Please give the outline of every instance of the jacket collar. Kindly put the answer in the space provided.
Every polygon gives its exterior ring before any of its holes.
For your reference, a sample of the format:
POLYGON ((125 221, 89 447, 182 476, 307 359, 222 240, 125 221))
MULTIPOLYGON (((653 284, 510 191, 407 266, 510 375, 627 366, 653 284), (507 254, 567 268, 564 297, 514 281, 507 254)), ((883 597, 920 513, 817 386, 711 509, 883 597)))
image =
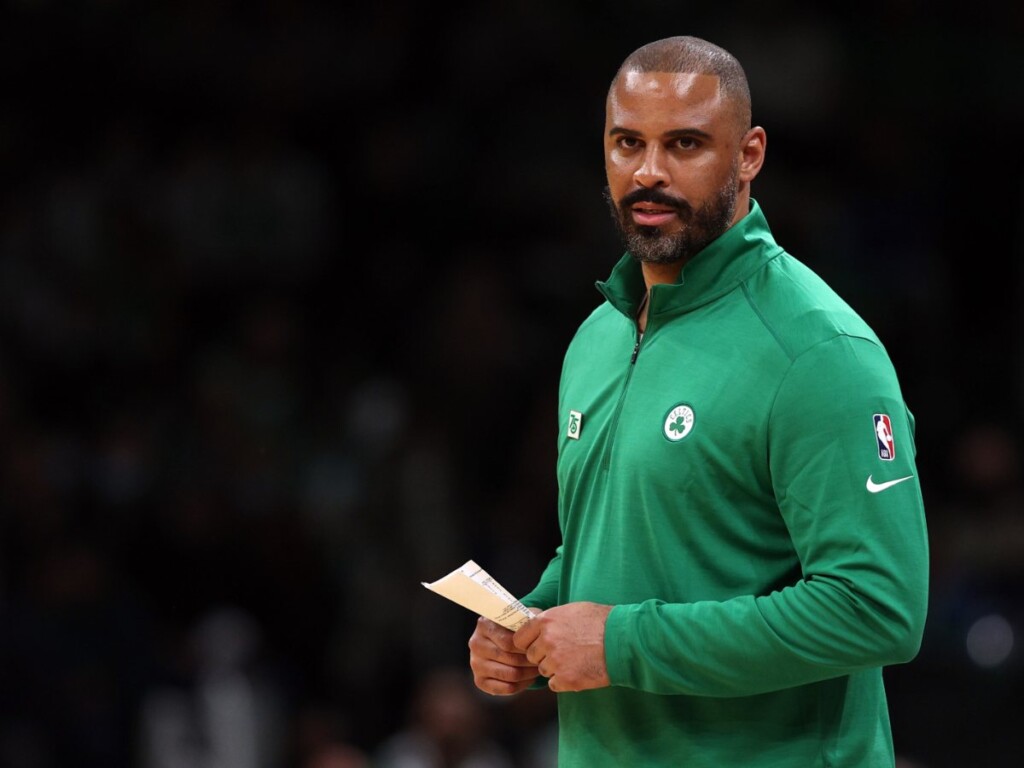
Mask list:
MULTIPOLYGON (((751 199, 750 210, 747 215, 696 255, 684 267, 676 283, 653 286, 651 294, 649 316, 689 311, 712 301, 727 293, 773 258, 782 253, 782 248, 776 244, 757 200, 751 199)), ((636 315, 645 287, 640 265, 627 252, 617 263, 608 279, 596 283, 597 288, 618 311, 633 319, 636 315)))

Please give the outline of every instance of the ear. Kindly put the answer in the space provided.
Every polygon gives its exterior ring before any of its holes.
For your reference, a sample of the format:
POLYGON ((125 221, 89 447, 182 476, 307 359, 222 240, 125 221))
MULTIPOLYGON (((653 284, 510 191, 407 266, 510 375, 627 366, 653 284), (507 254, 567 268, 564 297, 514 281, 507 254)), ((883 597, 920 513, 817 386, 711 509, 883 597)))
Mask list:
POLYGON ((754 126, 743 136, 740 146, 738 174, 738 179, 742 182, 750 182, 757 176, 764 162, 766 147, 766 132, 761 126, 754 126))

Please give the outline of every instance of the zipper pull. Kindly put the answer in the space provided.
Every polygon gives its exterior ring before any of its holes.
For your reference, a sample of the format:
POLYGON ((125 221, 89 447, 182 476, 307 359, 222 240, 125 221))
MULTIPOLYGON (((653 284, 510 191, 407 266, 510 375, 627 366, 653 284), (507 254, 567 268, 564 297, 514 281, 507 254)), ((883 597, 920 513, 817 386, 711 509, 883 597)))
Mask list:
POLYGON ((630 364, 635 364, 644 333, 644 330, 640 328, 640 319, 644 310, 650 300, 651 291, 648 289, 644 294, 635 315, 637 338, 631 357, 630 364))

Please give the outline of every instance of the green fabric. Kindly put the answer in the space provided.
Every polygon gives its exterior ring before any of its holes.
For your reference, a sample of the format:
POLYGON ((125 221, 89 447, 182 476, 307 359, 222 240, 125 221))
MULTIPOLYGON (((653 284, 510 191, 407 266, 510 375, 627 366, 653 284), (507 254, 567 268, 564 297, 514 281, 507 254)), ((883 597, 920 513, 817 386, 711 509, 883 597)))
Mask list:
POLYGON ((639 336, 633 318, 643 291, 641 272, 628 254, 599 286, 607 300, 583 323, 566 353, 559 396, 559 512, 563 543, 526 603, 545 608, 575 600, 615 605, 607 621, 605 649, 611 688, 559 695, 559 765, 840 767, 893 765, 894 759, 881 667, 913 658, 921 641, 927 597, 927 542, 923 506, 914 460, 913 424, 887 354, 872 330, 822 280, 776 245, 756 201, 747 216, 689 262, 677 283, 652 288, 647 329, 632 363, 639 336), (895 456, 884 459, 875 430, 875 414, 889 416, 895 456), (681 403, 691 409, 692 427, 669 415, 681 403), (577 440, 569 437, 570 410, 583 414, 577 440), (866 485, 914 476, 875 494, 866 485))

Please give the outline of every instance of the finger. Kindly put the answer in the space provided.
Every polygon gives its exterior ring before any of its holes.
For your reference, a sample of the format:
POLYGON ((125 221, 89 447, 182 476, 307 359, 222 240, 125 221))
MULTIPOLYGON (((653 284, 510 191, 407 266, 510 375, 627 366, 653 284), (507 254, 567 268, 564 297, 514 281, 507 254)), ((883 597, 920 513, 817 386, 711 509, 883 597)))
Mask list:
POLYGON ((540 620, 543 615, 542 611, 513 634, 512 640, 514 647, 522 651, 526 651, 534 642, 540 634, 541 628, 540 620))
POLYGON ((547 655, 541 643, 535 642, 527 648, 524 655, 528 662, 537 665, 544 661, 547 655))
POLYGON ((535 679, 539 673, 536 667, 517 667, 480 659, 471 660, 470 665, 475 677, 483 679, 492 679, 510 683, 516 683, 535 679))
POLYGON ((525 667, 535 666, 523 653, 514 648, 510 651, 504 649, 485 636, 474 633, 468 642, 471 660, 476 657, 486 660, 496 661, 510 666, 525 667))
POLYGON ((522 653, 510 653, 503 651, 485 638, 479 638, 470 642, 470 648, 469 661, 471 669, 477 674, 484 677, 492 677, 512 681, 520 679, 524 676, 537 676, 536 666, 530 663, 522 653))
POLYGON ((508 695, 528 688, 539 675, 535 668, 510 667, 498 664, 481 663, 473 666, 474 682, 478 688, 493 695, 508 695))
POLYGON ((482 617, 477 620, 477 629, 473 635, 479 634, 491 640, 497 647, 508 652, 519 653, 513 642, 513 632, 510 630, 488 619, 482 617))
POLYGON ((504 651, 488 641, 484 640, 470 645, 470 656, 471 660, 475 657, 484 660, 497 662, 507 666, 527 668, 535 668, 536 664, 528 659, 526 655, 517 651, 513 652, 504 651))
POLYGON ((567 678, 563 675, 556 674, 549 678, 547 682, 549 690, 556 693, 569 692, 574 692, 584 689, 578 686, 571 678, 567 678))
POLYGON ((515 683, 508 683, 503 681, 491 679, 476 679, 475 677, 474 681, 478 689, 488 694, 496 696, 510 696, 518 693, 530 687, 532 680, 515 683))

